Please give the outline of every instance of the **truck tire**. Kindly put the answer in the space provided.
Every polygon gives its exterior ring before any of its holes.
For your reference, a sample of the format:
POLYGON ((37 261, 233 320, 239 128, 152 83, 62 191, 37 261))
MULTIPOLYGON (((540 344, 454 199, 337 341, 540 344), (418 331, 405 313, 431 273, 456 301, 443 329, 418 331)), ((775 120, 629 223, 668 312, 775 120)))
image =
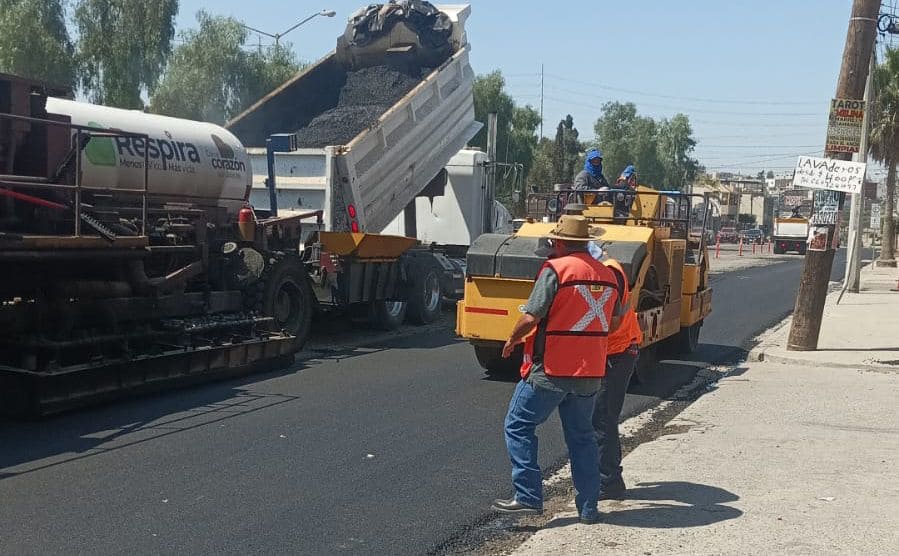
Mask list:
POLYGON ((300 349, 305 343, 308 337, 313 309, 312 295, 304 265, 297 257, 289 256, 275 259, 274 263, 267 265, 261 280, 257 284, 257 309, 261 314, 275 318, 275 328, 296 337, 296 348, 300 349))
POLYGON ((407 303, 403 301, 389 301, 380 300, 372 301, 369 305, 368 320, 371 326, 380 330, 389 331, 395 330, 400 327, 405 319, 407 310, 407 303))
POLYGON ((412 323, 421 325, 433 322, 440 316, 442 308, 442 299, 443 299, 440 276, 440 271, 432 261, 422 260, 413 267, 414 274, 411 280, 411 286, 408 299, 408 308, 407 317, 412 323))
POLYGON ((798 254, 803 256, 806 255, 807 249, 807 245, 802 244, 804 245, 801 245, 797 248, 798 254))
POLYGON ((489 345, 474 345, 475 356, 480 366, 489 374, 498 374, 515 373, 519 371, 522 363, 523 353, 523 346, 517 346, 509 358, 504 359, 502 356, 502 345, 497 346, 489 345))
POLYGON ((693 353, 698 349, 700 333, 703 321, 701 320, 688 327, 682 327, 678 333, 664 341, 664 352, 667 354, 688 355, 693 353))

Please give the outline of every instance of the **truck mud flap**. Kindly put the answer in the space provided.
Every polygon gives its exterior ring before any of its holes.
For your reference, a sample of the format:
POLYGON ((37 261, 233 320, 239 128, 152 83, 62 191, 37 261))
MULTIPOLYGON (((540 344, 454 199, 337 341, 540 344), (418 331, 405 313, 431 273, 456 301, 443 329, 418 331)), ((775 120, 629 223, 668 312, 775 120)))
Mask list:
POLYGON ((5 366, 0 367, 0 415, 20 419, 33 419, 81 407, 207 381, 288 367, 295 359, 294 338, 285 336, 245 341, 241 343, 189 350, 178 350, 154 356, 137 357, 130 360, 94 365, 85 365, 53 371, 37 372, 5 366))
POLYGON ((379 262, 370 261, 360 262, 343 261, 342 265, 343 269, 338 278, 338 290, 341 304, 347 305, 380 300, 404 300, 403 293, 401 286, 405 280, 403 269, 399 260, 379 262))

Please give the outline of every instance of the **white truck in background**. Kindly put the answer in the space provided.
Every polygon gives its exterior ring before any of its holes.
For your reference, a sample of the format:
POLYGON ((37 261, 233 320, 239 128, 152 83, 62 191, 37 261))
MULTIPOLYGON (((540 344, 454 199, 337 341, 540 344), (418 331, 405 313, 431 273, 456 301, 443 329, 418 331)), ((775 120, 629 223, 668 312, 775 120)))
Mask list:
POLYGON ((809 230, 809 220, 803 217, 795 217, 783 218, 779 217, 774 220, 773 241, 774 253, 779 254, 784 254, 788 252, 795 252, 801 255, 806 253, 809 230))

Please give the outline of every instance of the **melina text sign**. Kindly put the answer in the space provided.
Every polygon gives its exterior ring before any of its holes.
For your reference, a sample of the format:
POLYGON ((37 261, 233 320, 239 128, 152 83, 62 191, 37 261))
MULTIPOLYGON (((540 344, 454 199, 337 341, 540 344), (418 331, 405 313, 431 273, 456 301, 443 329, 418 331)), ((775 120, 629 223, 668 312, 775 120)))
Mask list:
POLYGON ((830 110, 825 149, 826 153, 854 153, 859 152, 865 111, 865 101, 849 99, 833 99, 830 110))
POLYGON ((799 156, 793 179, 793 187, 802 187, 814 189, 823 189, 847 193, 862 193, 866 167, 865 163, 845 161, 804 156, 799 156))

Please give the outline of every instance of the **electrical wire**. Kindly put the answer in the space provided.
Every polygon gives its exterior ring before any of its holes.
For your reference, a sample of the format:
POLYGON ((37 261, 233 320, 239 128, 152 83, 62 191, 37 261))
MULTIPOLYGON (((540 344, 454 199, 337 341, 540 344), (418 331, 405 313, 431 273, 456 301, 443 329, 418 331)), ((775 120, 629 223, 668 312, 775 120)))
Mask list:
POLYGON ((615 87, 574 79, 547 73, 546 76, 565 82, 574 83, 590 87, 637 95, 676 100, 683 100, 697 102, 703 102, 727 104, 770 105, 792 105, 796 106, 805 105, 815 105, 819 104, 818 102, 804 101, 769 101, 742 99, 722 99, 669 95, 615 87))
MULTIPOLYGON (((731 115, 741 115, 765 117, 769 117, 773 116, 782 117, 786 116, 793 117, 802 117, 809 116, 820 117, 823 112, 751 112, 720 110, 714 110, 661 104, 647 103, 640 101, 640 107, 649 106, 680 111, 687 113, 701 113, 731 115)), ((596 94, 575 91, 551 86, 547 86, 548 90, 566 94, 595 98, 596 94)))

